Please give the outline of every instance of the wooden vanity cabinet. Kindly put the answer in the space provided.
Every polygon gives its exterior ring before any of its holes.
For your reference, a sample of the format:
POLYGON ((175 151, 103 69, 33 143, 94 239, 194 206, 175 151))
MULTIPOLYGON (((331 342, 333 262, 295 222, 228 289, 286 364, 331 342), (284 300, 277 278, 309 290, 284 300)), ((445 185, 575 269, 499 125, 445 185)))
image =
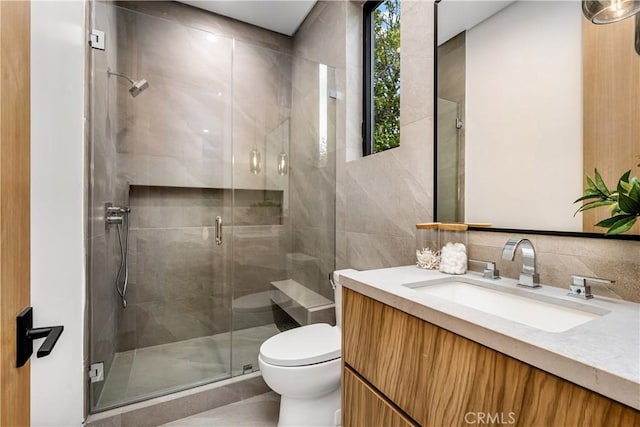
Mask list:
POLYGON ((403 424, 386 424, 383 417, 367 418, 362 406, 377 407, 379 400, 396 405, 394 409, 410 423, 426 426, 497 425, 546 426, 625 426, 640 426, 640 412, 510 357, 348 289, 343 288, 343 343, 344 377, 342 415, 344 427, 371 427, 403 424))

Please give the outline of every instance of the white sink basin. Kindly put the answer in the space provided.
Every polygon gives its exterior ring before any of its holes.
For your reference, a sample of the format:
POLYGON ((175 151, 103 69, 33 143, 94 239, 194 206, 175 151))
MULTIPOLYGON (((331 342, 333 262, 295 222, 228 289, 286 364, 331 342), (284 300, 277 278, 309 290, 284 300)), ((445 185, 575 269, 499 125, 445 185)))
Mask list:
POLYGON ((549 332, 563 332, 599 317, 607 312, 601 309, 542 295, 536 295, 531 292, 526 292, 516 288, 503 290, 497 286, 493 286, 467 278, 453 278, 426 282, 412 283, 403 285, 416 291, 449 301, 506 319, 549 332))

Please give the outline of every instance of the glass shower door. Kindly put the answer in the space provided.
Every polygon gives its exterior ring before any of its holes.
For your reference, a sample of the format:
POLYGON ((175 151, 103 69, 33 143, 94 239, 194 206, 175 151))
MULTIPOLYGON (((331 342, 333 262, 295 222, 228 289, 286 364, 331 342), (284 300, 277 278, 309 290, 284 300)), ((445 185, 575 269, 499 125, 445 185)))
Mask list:
POLYGON ((90 301, 89 352, 94 374, 90 389, 90 409, 95 412, 231 377, 231 318, 233 243, 233 183, 232 74, 233 40, 105 2, 92 2, 92 27, 105 32, 105 50, 91 50, 90 126, 91 134, 88 150, 89 190, 88 292, 90 301), (217 236, 216 217, 222 218, 222 236, 217 236), (106 211, 105 206, 110 203, 118 210, 106 211))
POLYGON ((272 282, 285 278, 285 259, 290 247, 290 236, 286 219, 289 207, 290 118, 291 106, 291 55, 235 40, 233 77, 234 109, 233 123, 234 135, 233 289, 232 310, 232 372, 234 376, 257 371, 259 347, 265 340, 279 332, 275 325, 271 298, 272 282))

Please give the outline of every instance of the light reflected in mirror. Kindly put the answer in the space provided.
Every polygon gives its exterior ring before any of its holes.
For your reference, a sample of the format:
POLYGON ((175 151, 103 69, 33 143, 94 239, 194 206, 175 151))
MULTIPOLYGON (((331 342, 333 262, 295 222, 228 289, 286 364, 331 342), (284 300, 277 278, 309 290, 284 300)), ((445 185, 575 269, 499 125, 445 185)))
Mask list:
POLYGON ((437 5, 438 35, 437 82, 437 183, 436 210, 437 220, 473 223, 490 223, 497 228, 578 232, 585 231, 603 233, 605 229, 596 229, 591 226, 609 215, 606 209, 589 217, 574 214, 579 205, 573 203, 583 192, 584 174, 598 167, 607 183, 612 187, 627 169, 638 175, 636 155, 640 153, 640 130, 632 129, 640 111, 629 83, 640 81, 640 59, 634 51, 634 18, 608 25, 592 25, 583 17, 580 2, 552 1, 465 1, 443 0, 437 5), (614 25, 629 33, 626 46, 610 45, 612 37, 602 33, 614 25), (620 82, 610 82, 600 71, 605 68, 622 77, 620 82), (607 85, 597 84, 597 79, 606 79, 607 85))

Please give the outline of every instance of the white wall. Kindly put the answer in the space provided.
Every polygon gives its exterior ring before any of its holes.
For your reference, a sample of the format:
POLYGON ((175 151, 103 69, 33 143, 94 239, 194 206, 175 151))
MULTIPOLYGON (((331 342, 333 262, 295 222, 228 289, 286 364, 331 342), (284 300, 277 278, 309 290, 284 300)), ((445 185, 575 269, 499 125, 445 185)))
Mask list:
POLYGON ((510 5, 514 1, 500 0, 483 1, 477 0, 473 1, 459 0, 448 0, 438 4, 438 36, 437 45, 440 46, 460 33, 476 25, 510 5))
POLYGON ((31 360, 31 421, 34 426, 79 426, 83 419, 83 315, 85 299, 83 232, 83 177, 84 147, 83 136, 84 96, 84 1, 34 1, 31 5, 31 101, 32 105, 31 188, 31 301, 34 308, 34 326, 64 325, 65 329, 52 354, 39 360, 33 356, 31 360))
POLYGON ((579 231, 583 228, 581 216, 572 217, 577 205, 571 204, 582 192, 582 43, 580 2, 544 2, 527 1, 515 3, 468 31, 466 37, 466 159, 466 222, 491 222, 497 227, 579 231))

